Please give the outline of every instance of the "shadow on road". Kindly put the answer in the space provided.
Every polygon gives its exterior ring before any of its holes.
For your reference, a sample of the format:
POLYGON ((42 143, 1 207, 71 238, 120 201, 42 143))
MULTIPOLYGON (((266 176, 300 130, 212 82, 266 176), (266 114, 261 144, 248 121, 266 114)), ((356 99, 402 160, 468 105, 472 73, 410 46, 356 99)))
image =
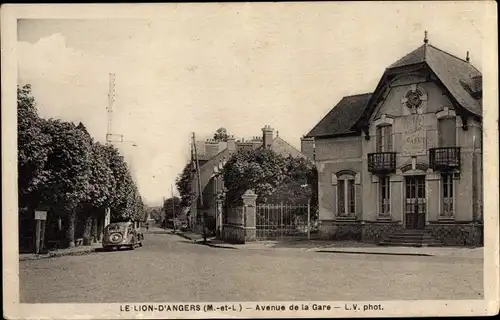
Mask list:
POLYGON ((237 248, 232 247, 219 244, 210 244, 210 242, 205 243, 202 241, 192 241, 184 240, 180 240, 177 242, 183 243, 195 245, 207 246, 208 247, 224 249, 230 249, 237 250, 237 248))

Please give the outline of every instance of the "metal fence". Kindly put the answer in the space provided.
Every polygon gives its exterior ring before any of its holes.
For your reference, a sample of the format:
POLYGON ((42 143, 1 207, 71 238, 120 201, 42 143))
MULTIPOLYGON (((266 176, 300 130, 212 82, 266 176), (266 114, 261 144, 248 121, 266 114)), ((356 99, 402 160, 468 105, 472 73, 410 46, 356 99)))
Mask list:
POLYGON ((272 204, 258 204, 256 210, 256 234, 257 240, 271 240, 294 239, 310 239, 316 232, 316 208, 309 205, 272 204))

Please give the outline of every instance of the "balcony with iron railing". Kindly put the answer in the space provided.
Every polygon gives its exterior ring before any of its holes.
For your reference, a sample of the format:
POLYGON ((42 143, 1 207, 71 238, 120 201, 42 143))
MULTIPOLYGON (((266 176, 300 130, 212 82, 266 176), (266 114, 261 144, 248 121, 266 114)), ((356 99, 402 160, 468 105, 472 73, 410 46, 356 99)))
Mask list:
POLYGON ((368 153, 368 171, 375 174, 383 174, 394 173, 396 170, 396 152, 379 152, 375 153, 368 153))
POLYGON ((460 147, 441 147, 439 148, 431 148, 429 151, 429 161, 431 168, 435 171, 449 171, 456 170, 460 169, 460 164, 461 160, 460 155, 460 147))

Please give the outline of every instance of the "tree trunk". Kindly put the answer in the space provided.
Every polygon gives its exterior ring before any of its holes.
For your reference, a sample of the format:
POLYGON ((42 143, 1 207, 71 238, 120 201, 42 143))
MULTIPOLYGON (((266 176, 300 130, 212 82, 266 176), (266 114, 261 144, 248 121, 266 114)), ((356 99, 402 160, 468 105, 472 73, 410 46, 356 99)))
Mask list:
POLYGON ((97 233, 98 235, 98 215, 96 214, 92 214, 92 221, 91 234, 91 238, 93 242, 97 242, 98 238, 97 233))
POLYGON ((66 234, 67 239, 68 243, 68 247, 71 248, 75 247, 75 235, 76 217, 77 217, 75 209, 71 209, 68 215, 68 224, 66 234))
POLYGON ((83 235, 83 245, 90 245, 91 243, 91 233, 93 218, 91 213, 87 211, 85 221, 83 235))
POLYGON ((97 215, 96 220, 97 220, 96 225, 97 223, 97 241, 99 242, 102 240, 104 224, 104 217, 101 215, 97 215))

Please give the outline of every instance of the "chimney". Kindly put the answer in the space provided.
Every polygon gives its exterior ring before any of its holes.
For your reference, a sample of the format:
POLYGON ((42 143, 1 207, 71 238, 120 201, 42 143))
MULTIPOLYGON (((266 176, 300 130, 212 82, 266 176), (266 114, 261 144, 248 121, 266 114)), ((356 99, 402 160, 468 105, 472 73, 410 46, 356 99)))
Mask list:
POLYGON ((466 53, 466 61, 469 62, 470 62, 470 55, 468 50, 466 53))
POLYGON ((256 136, 252 138, 252 145, 253 149, 255 149, 259 148, 262 144, 262 138, 257 136, 256 136))
POLYGON ((263 148, 268 148, 271 146, 273 138, 273 135, 274 129, 269 126, 270 125, 265 125, 262 129, 263 134, 262 143, 263 148))
POLYGON ((207 140, 205 143, 205 156, 207 160, 211 159, 212 158, 219 153, 219 143, 213 139, 207 139, 207 140))
POLYGON ((314 138, 310 137, 305 137, 304 135, 301 139, 301 153, 308 158, 313 161, 315 161, 315 147, 314 138))
POLYGON ((472 92, 471 93, 472 97, 479 100, 480 99, 482 99, 482 76, 480 75, 472 78, 471 81, 470 88, 472 92))
POLYGON ((227 138, 227 148, 230 153, 232 153, 236 151, 236 143, 235 139, 233 135, 232 135, 227 138))

